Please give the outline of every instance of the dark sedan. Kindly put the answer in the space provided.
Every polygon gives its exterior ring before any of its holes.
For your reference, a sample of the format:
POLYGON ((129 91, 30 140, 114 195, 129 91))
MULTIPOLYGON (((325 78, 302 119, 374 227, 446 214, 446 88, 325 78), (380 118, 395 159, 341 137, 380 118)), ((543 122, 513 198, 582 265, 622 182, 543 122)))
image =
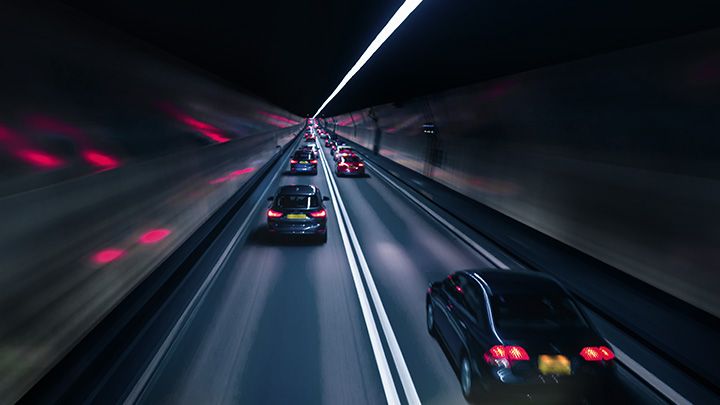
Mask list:
POLYGON ((329 200, 328 196, 323 198, 319 189, 312 185, 289 185, 280 187, 275 195, 267 199, 273 202, 267 213, 267 225, 270 235, 312 235, 318 237, 324 244, 327 240, 327 214, 323 202, 329 200))
POLYGON ((317 160, 313 151, 299 151, 295 152, 291 158, 290 163, 291 172, 304 172, 313 174, 317 174, 317 160))
POLYGON ((462 392, 470 401, 483 397, 515 396, 571 401, 581 398, 596 398, 602 396, 609 387, 614 371, 614 355, 608 344, 593 328, 566 291, 554 279, 535 272, 492 270, 471 270, 458 272, 441 281, 429 284, 426 303, 427 325, 429 332, 443 343, 451 360, 458 369, 462 392))

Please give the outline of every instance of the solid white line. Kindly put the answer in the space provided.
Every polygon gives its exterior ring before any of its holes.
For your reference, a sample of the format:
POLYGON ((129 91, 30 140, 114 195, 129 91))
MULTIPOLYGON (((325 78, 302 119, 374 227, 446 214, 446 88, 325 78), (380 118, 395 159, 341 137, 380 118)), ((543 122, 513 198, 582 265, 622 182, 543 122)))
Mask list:
POLYGON ((334 179, 327 176, 329 170, 329 166, 323 154, 322 160, 325 168, 328 184, 332 184, 336 193, 340 210, 336 208, 336 212, 341 213, 346 225, 361 266, 365 280, 369 290, 385 336, 387 341, 407 399, 410 405, 417 405, 421 404, 416 390, 395 335, 388 318, 362 250, 357 238, 334 179))
POLYGON ((398 185, 387 176, 381 172, 366 160, 365 163, 373 169, 376 173, 382 177, 404 195, 461 239, 480 254, 497 267, 508 271, 509 267, 489 252, 451 224, 443 218, 398 185))
MULTIPOLYGON (((345 227, 341 217, 337 214, 337 221, 346 253, 356 291, 360 302, 364 320, 368 333, 382 383, 387 402, 391 405, 399 405, 400 401, 398 395, 377 328, 374 321, 368 299, 364 289, 354 256, 345 227)), ((325 160, 324 151, 320 150, 320 155, 324 170, 324 174, 327 181, 329 190, 332 196, 332 203, 336 213, 340 212, 338 207, 339 195, 339 191, 334 186, 330 179, 330 171, 329 166, 325 160)))
MULTIPOLYGON (((251 219, 255 218, 255 213, 260 205, 265 200, 261 197, 251 210, 249 214, 227 246, 215 265, 193 297, 153 358, 124 402, 124 404, 135 404, 143 393, 148 383, 155 373, 160 363, 166 355, 198 302, 207 294, 208 288, 215 279, 219 270, 225 263, 227 259, 236 246, 241 234, 245 231, 248 224, 251 219)), ((262 194, 264 195, 280 173, 280 171, 277 171, 262 194)))
POLYGON ((693 403, 686 399, 645 368, 623 352, 615 345, 608 341, 617 359, 623 364, 629 368, 657 390, 676 404, 683 405, 690 405, 693 403))

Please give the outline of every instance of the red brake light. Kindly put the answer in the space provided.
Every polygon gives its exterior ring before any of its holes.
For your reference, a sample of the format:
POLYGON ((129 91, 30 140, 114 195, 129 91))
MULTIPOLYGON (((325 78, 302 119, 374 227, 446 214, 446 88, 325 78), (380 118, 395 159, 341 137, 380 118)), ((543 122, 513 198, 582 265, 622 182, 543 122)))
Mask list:
POLYGON ((359 167, 363 167, 365 165, 363 163, 359 163, 358 165, 359 167))
POLYGON ((505 348, 506 347, 497 345, 497 346, 492 347, 489 351, 489 352, 493 357, 500 358, 505 358, 507 357, 505 348))
POLYGON ((310 163, 315 164, 317 163, 317 160, 311 160, 310 163))
POLYGON ((605 360, 605 361, 613 359, 615 357, 611 350, 606 347, 603 346, 599 347, 586 347, 581 350, 580 355, 587 361, 596 361, 605 360))
POLYGON ((603 360, 610 360, 614 358, 615 357, 613 352, 608 348, 601 345, 598 349, 601 355, 603 360))
POLYGON ((297 160, 292 159, 291 158, 290 163, 293 164, 297 163, 297 160))
POLYGON ((496 345, 491 348, 484 356, 485 361, 489 364, 501 367, 509 367, 514 361, 529 360, 529 357, 526 351, 520 346, 506 346, 496 345))
POLYGON ((580 355, 587 361, 598 361, 602 359, 599 349, 596 347, 585 347, 581 350, 580 355))
POLYGON ((316 212, 310 213, 311 216, 317 218, 322 217, 326 217, 326 212, 325 210, 321 210, 316 212))
POLYGON ((267 217, 275 218, 280 217, 284 214, 278 212, 272 211, 274 210, 269 210, 267 214, 269 216, 267 217))
POLYGON ((509 346, 505 347, 509 361, 513 361, 524 360, 529 360, 529 357, 526 351, 522 347, 516 346, 509 346))

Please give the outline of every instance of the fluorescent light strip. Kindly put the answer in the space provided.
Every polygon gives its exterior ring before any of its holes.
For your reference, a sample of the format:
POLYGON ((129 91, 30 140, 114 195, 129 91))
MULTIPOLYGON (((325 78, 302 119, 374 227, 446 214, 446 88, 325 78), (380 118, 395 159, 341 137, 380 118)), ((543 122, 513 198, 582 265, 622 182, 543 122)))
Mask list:
POLYGON ((406 0, 373 41, 329 97, 321 106, 312 118, 316 118, 323 109, 340 91, 349 81, 362 67, 387 39, 423 0, 406 0))

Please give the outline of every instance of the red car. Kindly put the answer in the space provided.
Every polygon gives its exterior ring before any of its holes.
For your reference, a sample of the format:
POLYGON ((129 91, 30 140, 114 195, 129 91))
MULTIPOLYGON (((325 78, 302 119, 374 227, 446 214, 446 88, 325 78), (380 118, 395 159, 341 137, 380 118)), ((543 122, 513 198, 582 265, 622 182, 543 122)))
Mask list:
POLYGON ((337 164, 336 173, 338 176, 351 175, 359 175, 361 176, 365 174, 364 162, 363 164, 358 156, 344 156, 339 159, 337 164))

